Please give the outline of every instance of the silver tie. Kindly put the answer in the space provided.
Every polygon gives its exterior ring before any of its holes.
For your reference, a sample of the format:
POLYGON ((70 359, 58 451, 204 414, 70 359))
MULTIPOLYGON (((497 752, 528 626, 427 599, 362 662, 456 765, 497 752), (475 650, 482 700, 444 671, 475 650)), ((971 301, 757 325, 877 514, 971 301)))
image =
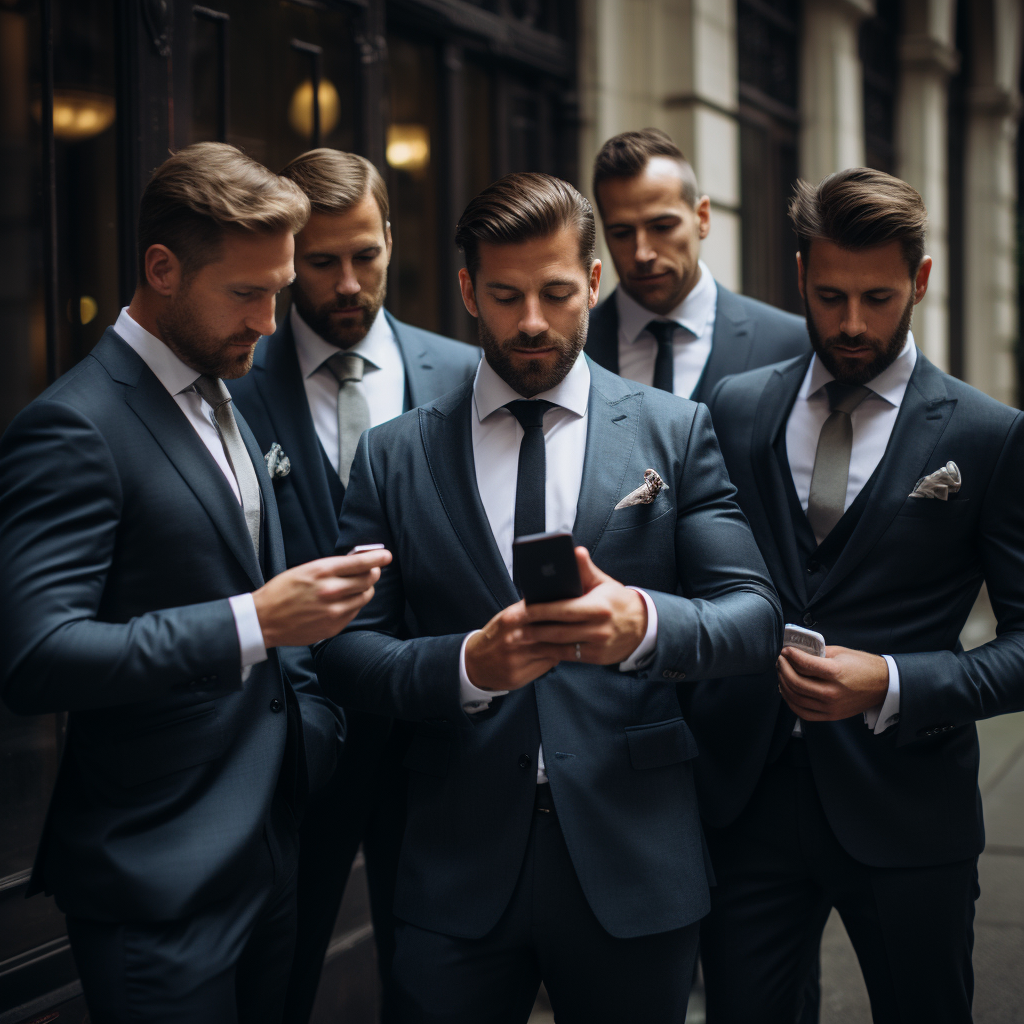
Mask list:
POLYGON ((812 474, 807 512, 807 517, 819 546, 844 514, 852 448, 852 426, 851 413, 871 392, 867 387, 841 384, 837 381, 830 381, 825 386, 832 412, 821 428, 818 440, 812 474))
POLYGON ((213 409, 221 440, 238 485, 247 528, 258 557, 260 534, 260 493, 257 475, 237 425, 231 405, 231 395, 221 379, 204 374, 195 381, 193 388, 213 409))
POLYGON ((338 472, 342 483, 347 487, 358 442, 361 435, 370 425, 370 410, 365 396, 359 385, 364 375, 366 360, 360 354, 337 352, 326 361, 326 366, 339 382, 337 407, 339 440, 339 453, 338 472))

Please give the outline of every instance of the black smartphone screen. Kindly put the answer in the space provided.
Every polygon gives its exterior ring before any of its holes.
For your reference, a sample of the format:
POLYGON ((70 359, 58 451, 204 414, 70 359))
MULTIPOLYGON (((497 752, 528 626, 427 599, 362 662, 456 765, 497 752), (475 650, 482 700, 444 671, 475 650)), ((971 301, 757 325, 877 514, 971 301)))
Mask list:
POLYGON ((582 593, 582 586, 574 552, 574 545, 571 532, 554 532, 524 536, 514 540, 513 547, 514 577, 526 603, 540 603, 579 597, 582 593))

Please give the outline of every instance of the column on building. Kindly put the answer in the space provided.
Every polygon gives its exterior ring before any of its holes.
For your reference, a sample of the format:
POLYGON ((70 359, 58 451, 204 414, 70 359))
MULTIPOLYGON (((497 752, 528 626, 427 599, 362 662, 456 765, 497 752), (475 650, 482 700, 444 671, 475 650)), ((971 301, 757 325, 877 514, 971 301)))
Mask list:
POLYGON ((968 91, 965 151, 964 240, 964 364, 966 381, 1000 400, 1013 404, 1017 394, 1014 347, 1018 339, 1017 309, 1016 192, 1015 146, 1020 107, 1019 83, 1021 53, 1022 11, 1018 0, 960 0, 971 4, 972 76, 968 91))
POLYGON ((713 0, 583 0, 580 5, 579 57, 581 94, 580 177, 589 194, 592 161, 604 140, 619 132, 651 126, 668 131, 693 164, 700 187, 712 200, 712 228, 701 252, 717 279, 730 288, 740 287, 739 138, 737 115, 736 35, 734 4, 713 0))
POLYGON ((817 182, 830 173, 853 166, 861 166, 864 160, 863 75, 858 48, 858 30, 862 20, 874 14, 874 0, 805 0, 801 68, 801 106, 800 173, 806 180, 817 182))
POLYGON ((959 65, 955 45, 955 0, 905 0, 904 25, 900 48, 901 73, 896 123, 897 174, 920 192, 929 214, 927 250, 934 260, 927 297, 914 313, 914 339, 930 360, 945 370, 949 365, 948 111, 948 81, 959 65))

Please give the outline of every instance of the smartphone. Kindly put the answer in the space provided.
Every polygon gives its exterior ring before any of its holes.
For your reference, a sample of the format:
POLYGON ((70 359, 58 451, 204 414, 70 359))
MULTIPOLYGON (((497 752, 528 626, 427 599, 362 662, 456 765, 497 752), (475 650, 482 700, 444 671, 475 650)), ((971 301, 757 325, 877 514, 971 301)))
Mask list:
POLYGON ((570 532, 554 532, 522 536, 513 541, 513 555, 514 577, 526 603, 540 603, 574 598, 582 595, 582 585, 574 552, 573 538, 570 532))
POLYGON ((347 555, 352 555, 368 551, 384 549, 385 545, 382 543, 374 543, 372 544, 367 544, 357 545, 353 547, 346 552, 347 555))
POLYGON ((785 624, 783 646, 796 648, 818 657, 825 657, 826 644, 823 635, 815 631, 793 624, 785 624))

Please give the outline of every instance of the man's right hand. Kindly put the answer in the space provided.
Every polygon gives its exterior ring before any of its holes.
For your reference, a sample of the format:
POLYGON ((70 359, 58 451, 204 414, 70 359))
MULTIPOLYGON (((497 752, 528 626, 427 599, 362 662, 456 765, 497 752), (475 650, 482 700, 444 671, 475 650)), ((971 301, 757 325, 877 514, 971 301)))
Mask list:
POLYGON ((561 649, 556 644, 525 642, 522 629, 528 624, 525 602, 521 600, 496 614, 479 632, 471 636, 466 644, 465 657, 466 672, 471 682, 480 689, 506 691, 518 689, 532 682, 557 665, 561 656, 561 649))
POLYGON ((266 647, 289 646, 305 646, 339 633, 374 596, 373 586, 379 578, 381 568, 392 562, 391 552, 379 549, 354 555, 334 556, 311 561, 280 573, 252 594, 266 647))

